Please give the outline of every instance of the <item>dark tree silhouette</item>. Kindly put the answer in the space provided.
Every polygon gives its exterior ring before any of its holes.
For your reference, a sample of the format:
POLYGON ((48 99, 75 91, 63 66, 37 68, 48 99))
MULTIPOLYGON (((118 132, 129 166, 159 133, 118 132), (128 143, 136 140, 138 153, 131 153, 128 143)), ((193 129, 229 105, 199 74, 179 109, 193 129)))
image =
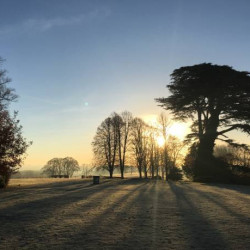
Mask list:
POLYGON ((1 110, 0 113, 0 176, 1 178, 0 183, 0 187, 4 187, 7 186, 10 176, 17 171, 20 167, 23 161, 25 154, 26 150, 30 144, 30 142, 27 142, 25 138, 23 138, 22 133, 22 128, 19 124, 19 122, 16 118, 17 112, 12 119, 9 114, 8 110, 1 110))
POLYGON ((105 168, 109 171, 110 177, 111 178, 113 177, 113 173, 115 165, 117 153, 118 144, 117 135, 117 128, 115 120, 113 117, 107 117, 101 124, 97 129, 97 131, 92 142, 93 150, 95 158, 96 164, 105 168))
POLYGON ((121 178, 124 178, 124 172, 126 160, 126 156, 128 148, 128 144, 130 143, 130 138, 132 123, 133 118, 131 113, 127 111, 125 111, 120 114, 122 115, 115 114, 113 118, 115 122, 117 130, 118 150, 119 161, 121 176, 121 178))
MULTIPOLYGON (((7 107, 9 103, 16 100, 17 99, 17 95, 15 94, 15 90, 11 88, 10 88, 6 85, 11 82, 11 80, 10 78, 6 76, 7 71, 3 69, 0 69, 0 108, 1 110, 7 107)), ((1 66, 4 60, 0 57, 0 66, 1 66)))
MULTIPOLYGON (((7 85, 11 80, 6 75, 6 70, 0 69, 0 187, 4 187, 7 186, 11 174, 18 170, 22 163, 27 148, 30 144, 22 135, 22 128, 19 124, 19 120, 17 120, 17 111, 12 118, 7 108, 9 103, 16 100, 17 96, 14 91, 14 89, 8 87, 7 85)), ((0 67, 4 59, 0 58, 0 67)))
MULTIPOLYGON (((132 122, 132 126, 131 137, 132 137, 131 141, 133 153, 135 160, 136 166, 138 169, 140 178, 142 178, 142 175, 143 169, 148 168, 144 165, 146 165, 147 152, 146 145, 147 141, 145 135, 145 133, 148 128, 148 126, 142 119, 138 118, 134 118, 132 122)), ((148 171, 144 171, 145 175, 146 177, 146 172, 148 171)))
POLYGON ((80 170, 78 162, 74 158, 70 157, 67 157, 63 158, 54 158, 48 161, 46 165, 42 168, 42 172, 47 175, 50 176, 65 176, 72 177, 75 171, 79 171, 80 170))
POLYGON ((105 119, 97 129, 97 131, 92 143, 96 164, 101 167, 108 170, 111 178, 112 178, 115 165, 119 165, 121 174, 121 178, 124 178, 124 173, 127 156, 128 147, 130 143, 130 138, 132 123, 132 114, 127 111, 123 111, 121 115, 114 112, 111 116, 105 119))
POLYGON ((195 179, 201 179, 212 173, 208 171, 213 162, 213 149, 215 144, 215 140, 218 139, 234 144, 225 134, 230 131, 237 130, 250 134, 250 79, 249 72, 241 71, 235 71, 232 67, 226 66, 213 65, 209 63, 205 63, 197 65, 184 67, 175 70, 171 75, 171 83, 167 86, 171 94, 168 98, 157 98, 156 101, 164 108, 172 111, 176 119, 181 120, 185 120, 189 118, 193 120, 192 132, 188 138, 198 138, 199 142, 197 157, 195 165, 195 179))

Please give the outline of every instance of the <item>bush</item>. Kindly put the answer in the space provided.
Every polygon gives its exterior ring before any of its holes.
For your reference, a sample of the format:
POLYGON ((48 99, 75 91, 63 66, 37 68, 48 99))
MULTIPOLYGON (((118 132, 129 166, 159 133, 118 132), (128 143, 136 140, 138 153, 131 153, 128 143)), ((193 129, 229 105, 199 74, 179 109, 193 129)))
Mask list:
POLYGON ((4 188, 6 186, 5 183, 4 177, 0 175, 0 188, 4 188))
POLYGON ((194 181, 203 182, 211 182, 226 183, 230 183, 231 181, 232 172, 227 163, 226 163, 220 159, 214 157, 210 157, 210 158, 199 162, 195 164, 194 172, 195 171, 194 181))
POLYGON ((182 170, 176 167, 171 167, 170 170, 168 177, 168 179, 176 181, 181 180, 182 180, 183 177, 182 170))
POLYGON ((188 179, 193 180, 194 174, 194 166, 192 165, 183 165, 182 168, 182 170, 184 174, 188 179))

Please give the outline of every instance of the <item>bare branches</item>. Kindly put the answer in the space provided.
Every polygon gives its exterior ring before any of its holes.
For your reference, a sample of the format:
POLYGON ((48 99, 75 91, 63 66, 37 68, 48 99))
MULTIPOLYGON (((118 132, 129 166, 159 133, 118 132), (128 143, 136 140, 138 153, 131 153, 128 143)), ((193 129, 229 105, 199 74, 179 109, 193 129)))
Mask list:
MULTIPOLYGON (((7 71, 2 69, 0 69, 0 108, 6 108, 10 102, 12 102, 16 100, 18 96, 14 93, 16 91, 12 88, 7 87, 7 84, 11 82, 11 79, 6 76, 7 71)), ((0 56, 0 66, 3 61, 4 61, 0 56)))
POLYGON ((73 158, 71 157, 66 157, 64 158, 54 158, 48 161, 46 165, 42 168, 42 172, 48 176, 63 175, 70 177, 72 177, 74 172, 80 170, 78 162, 73 158))

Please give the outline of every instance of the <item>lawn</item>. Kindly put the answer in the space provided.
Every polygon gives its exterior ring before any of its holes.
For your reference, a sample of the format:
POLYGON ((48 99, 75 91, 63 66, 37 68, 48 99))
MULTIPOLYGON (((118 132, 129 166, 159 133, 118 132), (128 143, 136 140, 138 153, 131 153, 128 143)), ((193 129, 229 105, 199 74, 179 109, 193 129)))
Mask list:
POLYGON ((0 249, 249 249, 250 241, 250 186, 245 186, 180 182, 170 182, 132 179, 118 180, 101 179, 100 185, 93 185, 91 181, 78 179, 49 183, 45 181, 18 186, 13 184, 8 189, 0 191, 0 249))

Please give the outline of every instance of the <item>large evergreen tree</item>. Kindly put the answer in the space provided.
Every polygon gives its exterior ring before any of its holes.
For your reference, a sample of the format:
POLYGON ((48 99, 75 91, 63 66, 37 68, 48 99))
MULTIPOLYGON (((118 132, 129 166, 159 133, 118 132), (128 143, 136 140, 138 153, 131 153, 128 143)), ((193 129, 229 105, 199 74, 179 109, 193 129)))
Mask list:
POLYGON ((192 131, 188 138, 197 138, 199 143, 195 171, 196 179, 201 179, 210 174, 209 169, 211 169, 214 161, 213 154, 213 150, 216 138, 232 144, 234 143, 226 134, 228 131, 237 130, 250 134, 250 77, 249 72, 235 70, 231 67, 225 65, 221 66, 207 63, 197 65, 184 67, 174 70, 171 76, 171 83, 167 86, 171 94, 168 98, 157 98, 156 100, 162 107, 171 111, 176 119, 184 121, 191 118, 193 120, 192 131))

